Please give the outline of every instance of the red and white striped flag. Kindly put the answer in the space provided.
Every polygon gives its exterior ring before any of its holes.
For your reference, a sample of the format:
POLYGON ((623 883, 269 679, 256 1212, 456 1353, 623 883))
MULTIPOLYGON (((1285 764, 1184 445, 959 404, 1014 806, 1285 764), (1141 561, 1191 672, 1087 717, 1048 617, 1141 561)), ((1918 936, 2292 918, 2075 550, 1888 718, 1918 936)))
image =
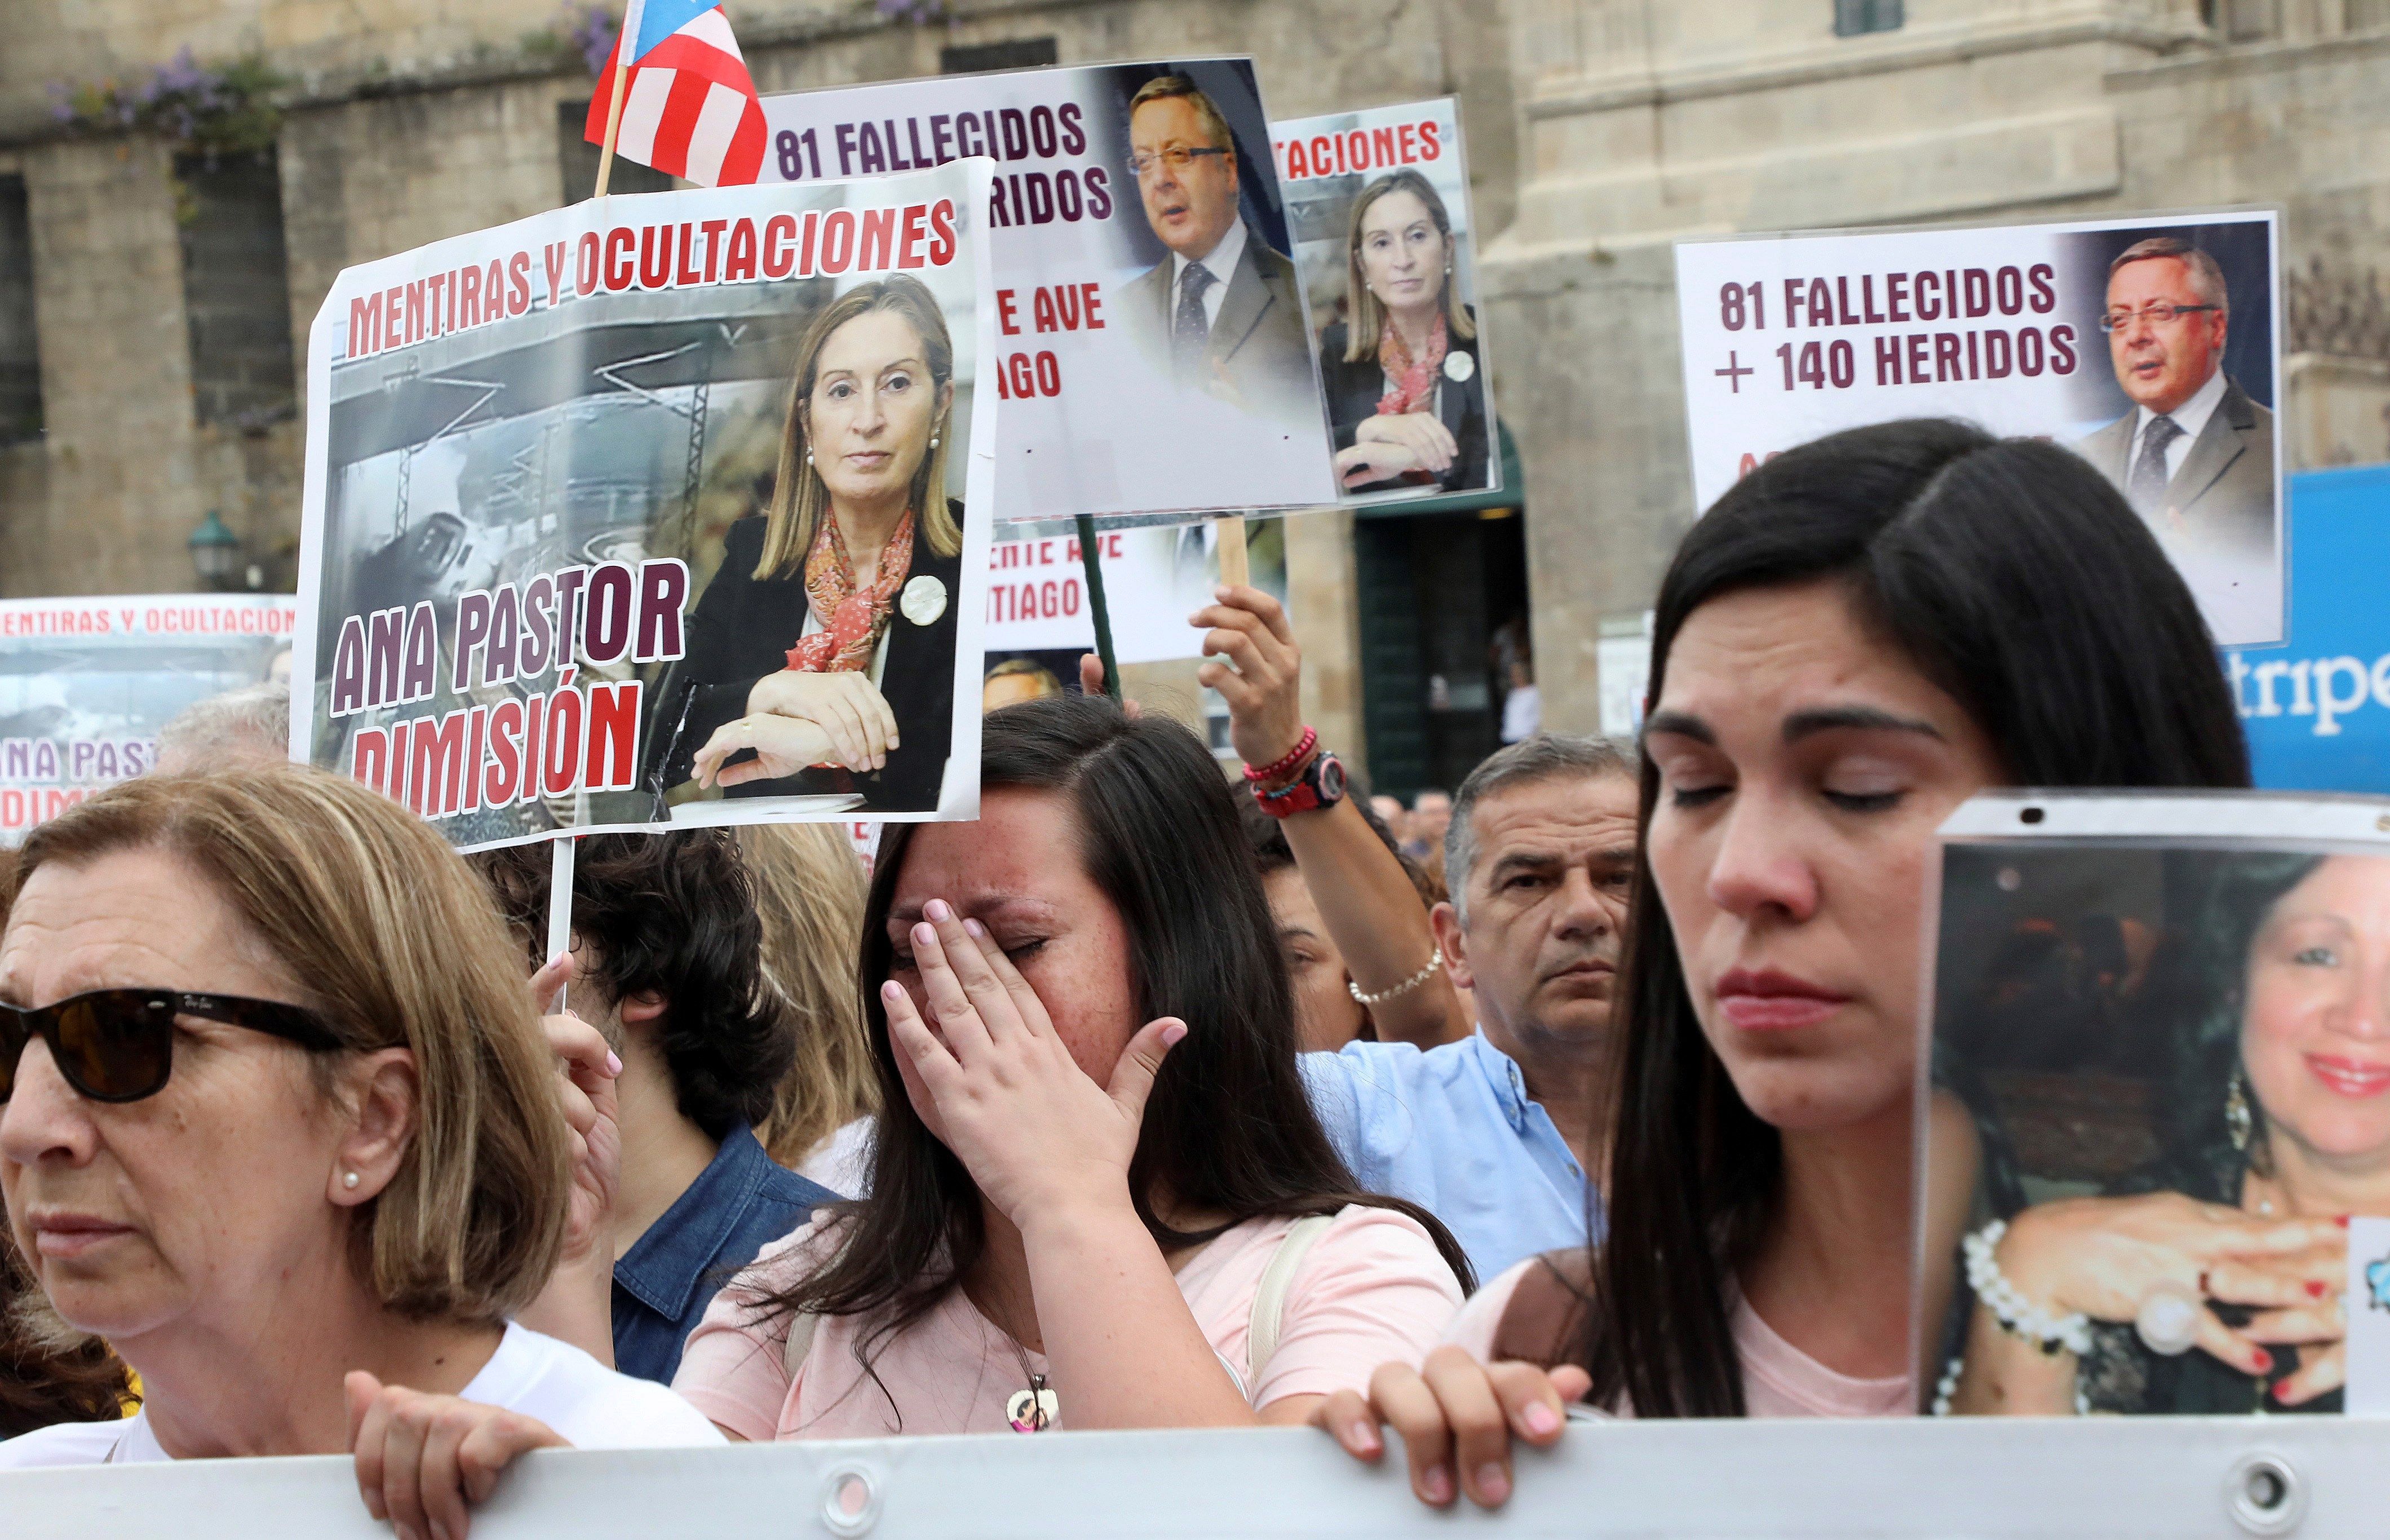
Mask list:
POLYGON ((627 85, 614 147, 616 154, 704 186, 748 185, 757 181, 766 144, 764 109, 719 0, 632 0, 624 29, 601 72, 585 128, 586 140, 603 146, 623 48, 630 45, 627 85))

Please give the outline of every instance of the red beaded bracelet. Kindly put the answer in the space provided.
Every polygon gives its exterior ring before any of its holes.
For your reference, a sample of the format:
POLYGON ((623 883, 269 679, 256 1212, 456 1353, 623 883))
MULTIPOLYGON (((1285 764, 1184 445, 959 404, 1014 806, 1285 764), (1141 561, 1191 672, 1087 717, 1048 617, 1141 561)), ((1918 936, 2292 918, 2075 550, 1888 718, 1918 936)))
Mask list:
POLYGON ((1262 767, 1246 766, 1242 773, 1249 783, 1259 783, 1282 775, 1302 762, 1318 742, 1316 728, 1306 725, 1299 740, 1293 749, 1279 760, 1262 767))

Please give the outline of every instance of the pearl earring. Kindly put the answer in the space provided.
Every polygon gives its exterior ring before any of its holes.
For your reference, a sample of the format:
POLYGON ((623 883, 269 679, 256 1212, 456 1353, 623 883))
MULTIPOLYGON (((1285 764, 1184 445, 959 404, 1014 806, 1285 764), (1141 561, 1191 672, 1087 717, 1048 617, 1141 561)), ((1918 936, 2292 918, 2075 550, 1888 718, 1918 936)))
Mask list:
POLYGON ((810 467, 814 465, 815 461, 814 452, 809 448, 806 453, 806 464, 810 467))
POLYGON ((345 1189, 355 1190, 361 1184, 361 1176, 356 1171, 349 1171, 343 1174, 342 1183, 345 1189))
POLYGON ((937 449, 941 441, 939 435, 933 434, 930 442, 929 447, 933 451, 937 449))

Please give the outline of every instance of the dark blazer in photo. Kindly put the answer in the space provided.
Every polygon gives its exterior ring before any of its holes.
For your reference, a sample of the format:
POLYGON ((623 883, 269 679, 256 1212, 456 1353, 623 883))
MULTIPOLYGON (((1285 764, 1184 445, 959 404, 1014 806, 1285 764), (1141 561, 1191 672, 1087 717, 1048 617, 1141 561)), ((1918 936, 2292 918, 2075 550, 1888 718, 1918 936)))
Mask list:
MULTIPOLYGON (((727 534, 723 560, 689 617, 687 654, 666 679, 649 741, 662 746, 663 787, 676 786, 691 778, 691 758, 721 725, 746 714, 748 694, 760 679, 786 669, 786 653, 801 636, 809 603, 801 574, 762 581, 753 577, 768 520, 759 513, 736 521, 727 534)), ((906 618, 900 602, 892 610, 880 689, 897 721, 900 742, 880 772, 854 776, 854 788, 873 811, 934 812, 951 747, 957 622, 961 604, 960 556, 938 557, 917 532, 907 584, 926 575, 944 584, 946 605, 927 626, 906 618)), ((835 789, 829 774, 809 769, 789 777, 747 782, 726 789, 730 797, 769 797, 829 793, 835 789)), ((958 528, 965 514, 960 502, 949 502, 958 528)))
MULTIPOLYGON (((1484 361, 1478 351, 1480 339, 1451 338, 1447 341, 1447 356, 1466 353, 1473 366, 1466 381, 1443 377, 1438 393, 1438 416, 1458 447, 1452 466, 1433 482, 1414 483, 1388 481, 1345 488, 1346 493, 1360 494, 1413 486, 1456 492, 1482 490, 1488 486, 1493 427, 1486 415, 1484 361)), ((1347 324, 1339 320, 1326 328, 1320 341, 1320 369, 1337 451, 1354 446, 1360 423, 1374 416, 1385 390, 1385 376, 1374 353, 1358 361, 1346 361, 1347 324)))
MULTIPOLYGON (((1209 333, 1203 379, 1179 381, 1186 387, 1216 391, 1248 410, 1277 417, 1301 417, 1316 411, 1303 310, 1293 265, 1285 255, 1273 250, 1248 224, 1244 249, 1224 293, 1219 314, 1209 333)), ((1176 258, 1169 258, 1120 289, 1113 299, 1115 313, 1158 369, 1166 376, 1171 373, 1176 258)))
MULTIPOLYGON (((2270 557, 2275 545, 2276 486, 2273 415, 2227 376, 2224 395, 2167 484, 2165 507, 2142 514, 2163 537, 2177 538, 2208 548, 2270 557)), ((2136 408, 2073 446, 2121 492, 2127 489, 2139 411, 2136 408)))

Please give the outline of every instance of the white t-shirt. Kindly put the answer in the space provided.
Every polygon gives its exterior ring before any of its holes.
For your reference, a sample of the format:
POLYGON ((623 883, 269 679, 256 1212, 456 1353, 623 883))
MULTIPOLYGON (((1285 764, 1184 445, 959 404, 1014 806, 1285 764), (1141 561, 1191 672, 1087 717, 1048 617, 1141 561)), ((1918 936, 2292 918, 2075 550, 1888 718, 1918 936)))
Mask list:
POLYGON ((857 1200, 868 1198, 875 1152, 876 1115, 866 1114, 842 1124, 813 1149, 797 1167, 798 1174, 843 1198, 857 1200))
MULTIPOLYGON (((509 1322, 497 1351, 458 1397, 520 1413, 544 1422, 570 1444, 579 1448, 627 1448, 711 1445, 726 1442, 705 1417, 665 1387, 610 1371, 576 1347, 509 1322)), ((158 1462, 172 1458, 160 1445, 144 1415, 114 1422, 56 1425, 0 1444, 0 1469, 158 1462)))

